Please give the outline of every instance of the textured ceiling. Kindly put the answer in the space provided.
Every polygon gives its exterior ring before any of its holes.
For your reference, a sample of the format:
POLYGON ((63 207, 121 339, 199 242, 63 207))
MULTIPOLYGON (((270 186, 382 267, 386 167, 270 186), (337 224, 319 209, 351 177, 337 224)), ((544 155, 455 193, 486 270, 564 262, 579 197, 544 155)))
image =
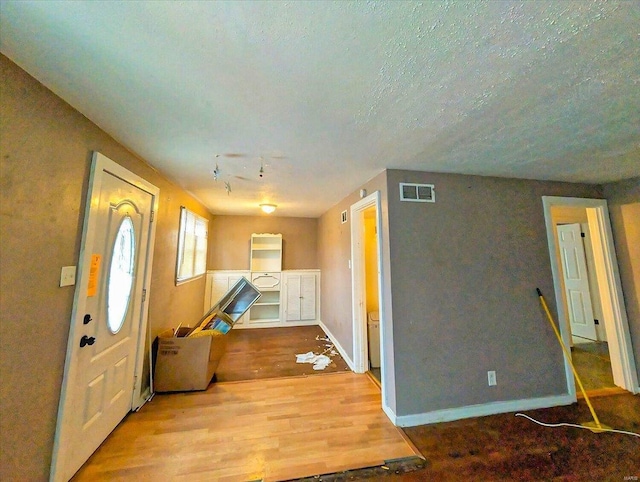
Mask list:
POLYGON ((219 214, 256 214, 259 202, 277 203, 278 215, 316 217, 386 167, 524 178, 599 183, 640 176, 640 1, 466 2, 201 2, 157 1, 17 2, 1 0, 0 48, 3 53, 134 152, 136 152, 219 214), (217 182, 214 178, 216 163, 220 169, 217 182))

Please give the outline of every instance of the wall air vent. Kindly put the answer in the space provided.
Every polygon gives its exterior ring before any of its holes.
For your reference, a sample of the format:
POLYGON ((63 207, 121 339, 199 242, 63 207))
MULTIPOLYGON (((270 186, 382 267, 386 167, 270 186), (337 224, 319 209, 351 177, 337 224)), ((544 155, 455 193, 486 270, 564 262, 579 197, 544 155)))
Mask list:
POLYGON ((433 184, 399 183, 400 191, 400 201, 417 202, 435 202, 435 189, 433 184))

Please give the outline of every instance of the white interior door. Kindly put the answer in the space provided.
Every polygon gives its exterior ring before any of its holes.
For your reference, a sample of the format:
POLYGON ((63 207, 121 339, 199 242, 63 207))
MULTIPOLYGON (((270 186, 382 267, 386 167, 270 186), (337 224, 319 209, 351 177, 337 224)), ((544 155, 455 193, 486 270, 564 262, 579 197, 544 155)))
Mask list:
POLYGON ((145 293, 149 261, 152 213, 156 194, 123 178, 130 173, 98 153, 94 158, 88 215, 85 221, 80 263, 80 277, 77 286, 68 347, 51 476, 51 480, 69 480, 132 408, 134 391, 144 352, 144 336, 146 329, 145 293))
POLYGON ((557 226, 565 293, 572 335, 596 341, 597 337, 589 289, 589 283, 583 242, 579 223, 557 226))

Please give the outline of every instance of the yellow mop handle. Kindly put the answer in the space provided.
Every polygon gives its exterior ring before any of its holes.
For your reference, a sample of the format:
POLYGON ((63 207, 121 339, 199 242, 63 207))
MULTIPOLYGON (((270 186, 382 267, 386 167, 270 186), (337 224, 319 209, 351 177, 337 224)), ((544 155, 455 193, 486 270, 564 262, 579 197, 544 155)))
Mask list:
POLYGON ((552 327, 555 334, 573 371, 576 380, 592 415, 597 428, 602 428, 601 424, 589 399, 577 372, 572 362, 571 356, 566 347, 556 326, 540 289, 536 288, 540 301, 547 316, 549 322, 552 327))

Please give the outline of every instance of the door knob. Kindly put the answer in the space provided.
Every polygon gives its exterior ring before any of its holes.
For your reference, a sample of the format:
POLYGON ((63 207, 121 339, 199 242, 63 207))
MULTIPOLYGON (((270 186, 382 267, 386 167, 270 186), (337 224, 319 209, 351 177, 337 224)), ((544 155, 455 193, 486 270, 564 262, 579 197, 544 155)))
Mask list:
POLYGON ((85 325, 92 321, 92 319, 90 314, 85 314, 83 320, 83 324, 85 325))
POLYGON ((93 345, 95 342, 95 337, 89 337, 85 335, 83 335, 80 341, 80 347, 83 347, 87 345, 93 345))

